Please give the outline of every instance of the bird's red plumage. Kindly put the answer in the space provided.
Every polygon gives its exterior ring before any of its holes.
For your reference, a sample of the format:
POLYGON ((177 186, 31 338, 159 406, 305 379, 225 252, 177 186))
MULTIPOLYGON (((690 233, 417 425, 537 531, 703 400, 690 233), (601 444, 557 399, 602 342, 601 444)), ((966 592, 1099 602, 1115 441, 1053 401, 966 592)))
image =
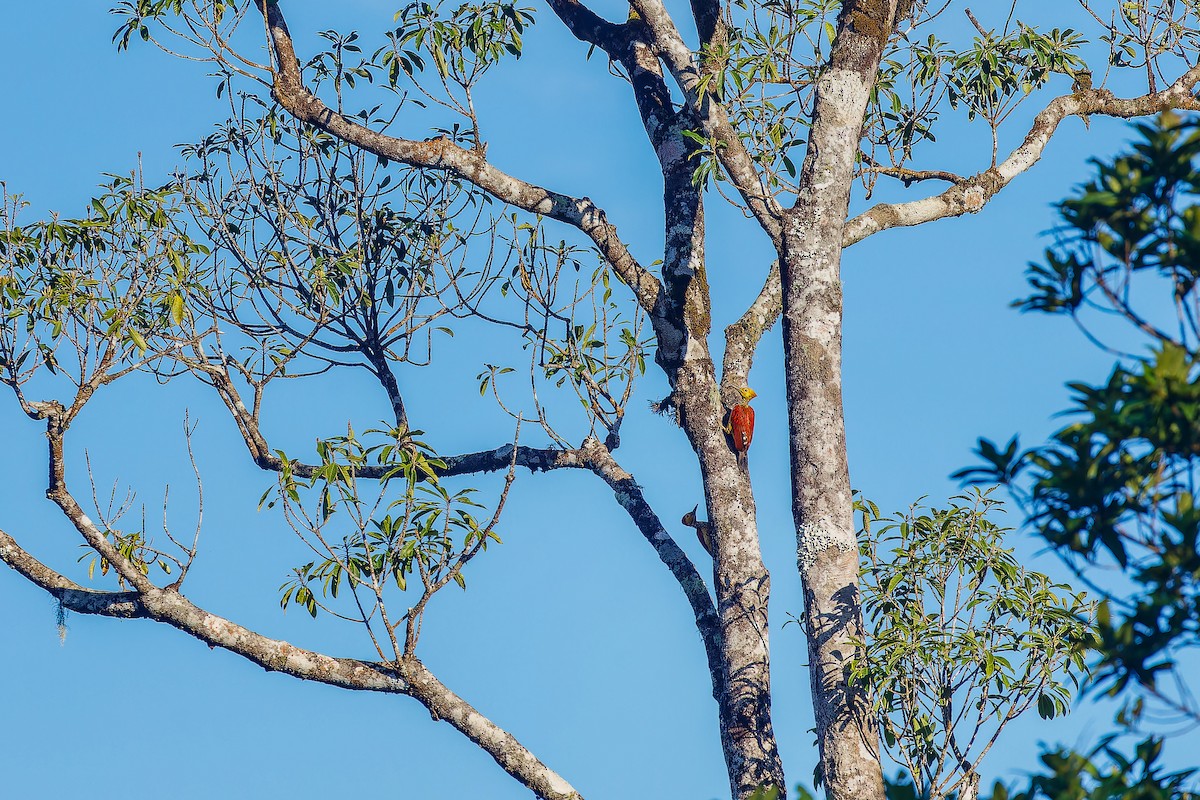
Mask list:
POLYGON ((740 404, 735 406, 730 410, 729 425, 733 449, 738 452, 745 452, 749 447, 753 437, 755 421, 755 413, 753 408, 746 404, 740 404))

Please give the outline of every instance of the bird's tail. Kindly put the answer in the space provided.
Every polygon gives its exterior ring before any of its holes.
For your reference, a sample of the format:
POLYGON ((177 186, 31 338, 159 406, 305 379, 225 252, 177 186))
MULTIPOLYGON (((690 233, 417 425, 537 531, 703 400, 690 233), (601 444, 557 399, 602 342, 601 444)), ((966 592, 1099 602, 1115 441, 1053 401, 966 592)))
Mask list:
POLYGON ((741 450, 737 452, 737 462, 740 469, 744 472, 748 474, 748 450, 741 450))

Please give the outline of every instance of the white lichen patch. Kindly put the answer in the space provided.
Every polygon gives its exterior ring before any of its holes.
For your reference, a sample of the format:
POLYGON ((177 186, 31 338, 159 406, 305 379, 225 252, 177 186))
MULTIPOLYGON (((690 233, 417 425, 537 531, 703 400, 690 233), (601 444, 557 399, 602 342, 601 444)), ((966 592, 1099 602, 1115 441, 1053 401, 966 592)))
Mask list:
POLYGON ((820 80, 819 85, 820 98, 822 106, 833 106, 829 110, 835 110, 842 113, 826 120, 836 123, 840 122, 845 112, 849 112, 856 106, 863 91, 863 83, 861 78, 856 72, 842 68, 827 70, 820 80))
POLYGON ((853 552, 857 550, 857 543, 852 532, 840 529, 827 517, 822 517, 815 521, 804 523, 798 527, 797 548, 798 565, 803 573, 807 573, 815 566, 818 556, 832 549, 844 552, 853 552))
POLYGON ((703 341, 698 338, 692 337, 688 337, 686 344, 686 348, 683 355, 684 362, 692 362, 705 360, 709 358, 709 352, 703 341))
POLYGON ((547 769, 546 774, 547 781, 552 789, 561 796, 578 796, 572 785, 556 773, 547 769))
POLYGON ((465 730, 491 733, 495 727, 486 717, 472 709, 467 711, 463 716, 463 725, 465 730))

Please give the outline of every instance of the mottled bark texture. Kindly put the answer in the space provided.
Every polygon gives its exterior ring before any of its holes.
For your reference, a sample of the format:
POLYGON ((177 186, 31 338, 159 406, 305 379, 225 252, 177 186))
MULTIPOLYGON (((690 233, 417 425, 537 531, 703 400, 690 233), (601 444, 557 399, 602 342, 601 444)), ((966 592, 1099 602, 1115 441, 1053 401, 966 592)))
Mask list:
POLYGON ((847 682, 845 663, 853 649, 852 639, 862 634, 862 616, 858 586, 858 557, 847 462, 841 383, 842 305, 840 258, 854 165, 871 88, 897 13, 896 0, 862 0, 843 4, 829 63, 818 82, 811 135, 800 178, 801 190, 795 206, 785 216, 781 262, 783 301, 783 327, 792 470, 793 514, 797 532, 797 558, 805 596, 804 617, 822 777, 829 796, 838 800, 884 798, 877 727, 863 691, 847 682))
POLYGON ((829 65, 819 82, 809 147, 801 174, 801 194, 785 216, 781 259, 784 340, 798 562, 805 593, 811 683, 824 784, 831 798, 883 798, 877 731, 863 695, 845 681, 844 662, 862 625, 857 583, 857 554, 846 456, 841 387, 841 249, 881 230, 979 211, 999 191, 1038 160, 1060 122, 1069 116, 1099 113, 1124 117, 1198 105, 1191 93, 1200 77, 1200 68, 1191 68, 1167 90, 1132 99, 1119 99, 1107 90, 1088 90, 1055 99, 1036 118, 1024 141, 1000 164, 952 186, 939 195, 908 203, 877 206, 846 224, 849 191, 866 105, 886 39, 893 27, 894 3, 879 0, 844 4, 829 65))

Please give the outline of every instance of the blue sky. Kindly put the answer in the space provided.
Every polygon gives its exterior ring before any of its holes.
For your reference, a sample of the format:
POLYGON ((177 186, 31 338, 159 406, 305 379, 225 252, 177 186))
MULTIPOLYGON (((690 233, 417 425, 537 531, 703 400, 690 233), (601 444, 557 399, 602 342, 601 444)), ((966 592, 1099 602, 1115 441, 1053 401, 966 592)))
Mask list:
MULTIPOLYGON (((405 698, 346 692, 268 673, 155 624, 72 617, 65 643, 59 643, 51 600, 13 574, 0 571, 0 681, 5 687, 0 766, 13 797, 310 797, 378 791, 406 797, 483 796, 500 800, 529 796, 464 739, 405 698)), ((420 652, 442 680, 519 738, 589 797, 712 798, 727 791, 703 653, 682 595, 603 486, 585 474, 521 475, 500 530, 505 542, 474 563, 467 590, 437 598, 420 652)), ((875 236, 845 253, 845 388, 852 482, 884 508, 899 509, 923 494, 942 500, 956 488, 945 476, 967 463, 976 436, 1006 437, 1014 430, 1036 442, 1055 426, 1049 415, 1064 406, 1066 379, 1100 379, 1112 365, 1064 321, 1019 315, 1007 305, 1024 290, 1023 265, 1040 254, 1054 201, 1087 175, 1087 155, 1112 152, 1129 135, 1123 124, 1094 119, 1089 131, 1069 120, 1040 163, 976 216, 875 236)), ((8 76, 0 138, 0 178, 34 205, 28 221, 52 208, 78 214, 105 172, 128 172, 140 160, 150 182, 179 163, 173 145, 202 137, 225 113, 203 68, 140 46, 119 55, 109 41, 115 22, 99 3, 14 4, 0 33, 0 67, 8 76)), ((367 641, 352 627, 277 608, 292 542, 278 517, 254 508, 272 478, 253 467, 217 398, 185 378, 165 387, 134 377, 101 394, 81 417, 70 440, 77 494, 87 495, 81 460, 86 447, 102 488, 117 480, 136 489, 154 521, 169 483, 173 525, 190 526, 195 500, 181 434, 184 410, 200 423, 197 453, 206 495, 202 552, 186 591, 199 604, 269 635, 339 655, 369 656, 367 641)), ((622 85, 541 10, 523 61, 485 94, 482 111, 492 160, 516 175, 598 201, 643 258, 651 261, 661 232, 660 191, 652 157, 622 85)), ((776 726, 791 782, 810 781, 815 759, 801 634, 784 620, 801 609, 788 492, 781 358, 777 328, 762 347, 750 381, 760 394, 752 463, 765 556, 773 577, 772 620, 776 726)), ((0 394, 0 526, 58 569, 86 580, 73 534, 44 498, 44 437, 9 398, 0 394)), ((366 375, 343 373, 267 398, 267 429, 275 445, 309 454, 314 438, 372 425, 387 409, 366 375)), ((652 369, 633 404, 618 457, 641 481, 662 518, 672 523, 700 497, 695 467, 681 432, 642 408, 666 390, 652 369)), ((508 432, 491 430, 496 414, 462 373, 411 373, 410 414, 444 453, 497 446, 508 432)), ((757 289, 771 256, 756 228, 714 198, 710 206, 710 272, 718 307, 715 331, 732 321, 757 289)), ((1032 768, 1038 740, 1083 742, 1108 720, 1104 711, 1053 723, 1019 722, 984 764, 989 777, 1032 768)), ((365 35, 392 22, 393 6, 364 0, 317 12, 298 6, 288 19, 301 45, 318 29, 358 27, 365 35)), ((953 122, 939 138, 943 166, 966 171, 987 161, 979 134, 953 122)), ((687 528, 673 525, 685 548, 707 568, 687 528)))

